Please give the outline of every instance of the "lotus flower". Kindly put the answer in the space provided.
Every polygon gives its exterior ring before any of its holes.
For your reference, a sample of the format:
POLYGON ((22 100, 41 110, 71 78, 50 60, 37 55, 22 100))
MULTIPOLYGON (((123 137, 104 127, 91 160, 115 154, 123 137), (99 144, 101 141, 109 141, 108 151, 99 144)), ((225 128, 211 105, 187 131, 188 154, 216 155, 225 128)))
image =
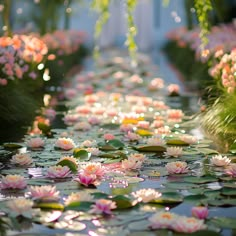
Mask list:
POLYGON ((192 216, 199 219, 206 219, 208 215, 209 212, 207 207, 201 206, 195 206, 197 207, 193 207, 191 210, 192 216))
POLYGON ((69 167, 67 166, 55 165, 57 166, 52 166, 47 169, 47 177, 52 178, 66 178, 71 176, 71 171, 69 167))
POLYGON ((165 140, 161 139, 163 138, 155 137, 151 137, 153 138, 148 138, 147 141, 147 145, 154 146, 165 146, 166 144, 165 140))
POLYGON ((150 189, 141 189, 131 194, 140 201, 145 202, 143 203, 147 203, 155 199, 159 198, 162 194, 155 190, 156 189, 152 189, 148 188, 150 189))
POLYGON ((28 147, 33 148, 37 148, 44 147, 44 140, 42 138, 38 137, 34 137, 27 141, 27 143, 26 143, 28 147))
POLYGON ((80 122, 79 122, 74 125, 74 129, 77 130, 83 131, 87 131, 91 129, 91 126, 88 122, 82 121, 80 122))
POLYGON ((201 220, 191 217, 178 217, 178 221, 177 219, 173 224, 171 228, 175 231, 177 232, 184 233, 192 233, 206 228, 206 225, 205 225, 203 220, 201 220))
POLYGON ((84 201, 89 202, 93 201, 93 197, 90 193, 86 192, 82 191, 84 192, 80 192, 72 193, 70 194, 65 201, 65 205, 68 205, 74 202, 82 202, 84 201))
POLYGON ((122 132, 129 133, 127 132, 132 132, 134 128, 135 127, 131 124, 121 124, 120 127, 120 131, 122 132))
POLYGON ((104 167, 100 164, 102 163, 92 162, 91 162, 89 163, 84 166, 83 165, 81 169, 83 173, 83 174, 88 175, 94 175, 98 178, 104 177, 103 176, 105 172, 105 171, 104 167))
POLYGON ((179 120, 179 119, 181 120, 184 115, 183 111, 179 109, 170 109, 167 111, 167 115, 168 119, 179 120))
POLYGON ((127 170, 133 170, 140 169, 142 165, 142 162, 140 161, 138 161, 134 159, 126 159, 128 160, 123 160, 121 164, 122 169, 127 170))
POLYGON ((193 144, 197 143, 198 139, 195 137, 191 135, 182 135, 181 137, 180 135, 180 140, 181 140, 191 145, 192 144, 193 144))
POLYGON ((56 186, 46 185, 44 186, 32 186, 29 188, 30 194, 33 200, 48 201, 57 201, 59 198, 59 191, 56 190, 56 186))
POLYGON ((10 214, 16 217, 21 215, 29 218, 32 217, 32 211, 33 201, 32 201, 28 199, 22 198, 19 198, 11 200, 6 203, 7 207, 11 210, 10 214))
POLYGON ((229 175, 233 177, 236 177, 236 163, 232 164, 231 164, 226 168, 225 172, 228 176, 229 175))
POLYGON ((1 182, 1 189, 22 189, 26 188, 27 184, 27 183, 24 177, 19 175, 6 175, 8 176, 3 176, 1 182))
POLYGON ((93 205, 91 211, 90 209, 90 213, 101 214, 110 214, 112 213, 111 210, 117 208, 116 203, 111 200, 104 199, 100 199, 96 201, 95 205, 93 205))
POLYGON ((167 88, 167 89, 170 95, 171 94, 179 94, 179 89, 180 91, 179 85, 175 84, 170 84, 167 88))
POLYGON ((11 163, 16 165, 25 166, 31 165, 33 161, 29 154, 25 153, 19 153, 21 154, 16 154, 12 156, 11 163))
POLYGON ((227 156, 224 156, 224 157, 221 155, 214 155, 216 156, 212 156, 212 158, 210 160, 211 164, 216 165, 214 166, 218 166, 220 167, 229 165, 231 161, 228 157, 227 159, 227 156))
POLYGON ((82 142, 81 146, 84 147, 95 147, 97 144, 96 140, 86 140, 82 142))
POLYGON ((153 215, 148 219, 150 222, 151 223, 150 226, 152 229, 170 229, 175 221, 178 219, 176 214, 168 212, 159 212, 153 215))
POLYGON ((166 164, 166 166, 165 166, 169 174, 180 174, 188 172, 188 167, 186 162, 177 161, 175 162, 171 162, 166 164))
POLYGON ((146 155, 139 153, 133 153, 128 156, 128 160, 132 160, 132 159, 136 161, 144 162, 146 158, 146 155))
POLYGON ((183 151, 184 150, 180 147, 167 147, 166 152, 163 153, 167 156, 178 157, 180 157, 182 155, 183 151))
POLYGON ((107 141, 115 139, 115 136, 113 134, 107 133, 105 134, 104 134, 103 138, 107 141))
POLYGON ((75 144, 73 140, 69 138, 58 138, 55 144, 55 147, 65 150, 70 150, 74 148, 75 146, 75 144))
POLYGON ((98 156, 101 152, 98 148, 90 147, 91 148, 86 148, 86 151, 89 152, 94 156, 98 156))
POLYGON ((138 141, 142 138, 137 134, 132 132, 128 132, 125 136, 125 139, 129 141, 138 141))
POLYGON ((74 180, 80 183, 80 184, 85 186, 88 187, 90 185, 95 185, 97 181, 97 179, 96 175, 92 175, 92 174, 89 175, 84 173, 80 173, 78 177, 79 178, 77 178, 74 180))

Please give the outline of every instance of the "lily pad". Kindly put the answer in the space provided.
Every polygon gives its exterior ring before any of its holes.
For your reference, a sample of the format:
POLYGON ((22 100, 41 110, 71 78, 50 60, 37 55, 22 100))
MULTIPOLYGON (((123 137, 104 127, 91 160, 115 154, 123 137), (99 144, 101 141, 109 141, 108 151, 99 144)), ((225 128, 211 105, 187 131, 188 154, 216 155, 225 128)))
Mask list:
POLYGON ((78 168, 77 164, 72 161, 66 159, 61 161, 60 161, 56 164, 58 165, 65 166, 70 167, 68 168, 72 171, 70 172, 76 173, 78 168))
POLYGON ((167 182, 169 183, 165 183, 164 186, 167 188, 179 190, 188 189, 194 188, 198 188, 198 185, 197 184, 182 182, 167 182))
POLYGON ((184 197, 184 201, 189 202, 191 202, 195 204, 196 205, 200 203, 202 199, 203 200, 206 200, 207 198, 205 195, 201 194, 197 194, 195 195, 191 195, 184 197))
POLYGON ((3 146, 5 149, 18 149, 24 147, 20 144, 16 143, 4 143, 3 146))
POLYGON ((122 195, 118 195, 112 198, 112 200, 116 202, 117 208, 118 209, 124 209, 133 207, 133 205, 131 199, 130 199, 127 197, 122 195))
POLYGON ((133 147, 135 150, 143 152, 162 152, 166 151, 166 148, 162 146, 151 146, 145 145, 147 146, 143 146, 133 147))
POLYGON ((91 153, 86 151, 87 150, 80 149, 76 149, 78 148, 74 149, 73 154, 73 156, 81 161, 89 161, 91 156, 91 153))
POLYGON ((225 187, 221 189, 221 193, 222 195, 231 196, 236 196, 236 189, 234 188, 235 189, 231 188, 227 188, 225 187))
POLYGON ((191 176, 186 176, 188 177, 184 177, 183 180, 186 182, 198 184, 208 183, 212 182, 216 182, 217 180, 217 178, 210 176, 195 177, 191 176))
POLYGON ((167 145, 183 146, 188 146, 190 145, 182 140, 178 139, 170 139, 166 141, 167 145))
POLYGON ((199 150, 198 148, 199 152, 205 155, 214 154, 218 154, 218 152, 216 150, 208 148, 199 148, 199 150))
POLYGON ((174 192, 164 192, 166 193, 162 193, 161 197, 158 198, 150 202, 153 202, 151 203, 166 204, 170 204, 179 203, 183 201, 183 196, 181 194, 174 192))
POLYGON ((143 129, 139 129, 135 132, 139 135, 142 136, 153 136, 153 132, 152 132, 148 130, 143 129))
POLYGON ((236 229, 236 218, 216 217, 211 219, 210 219, 209 223, 210 221, 210 223, 220 227, 234 229, 236 229))
POLYGON ((39 202, 41 203, 37 203, 35 206, 35 207, 40 208, 51 210, 53 209, 56 210, 63 210, 64 208, 64 206, 63 205, 59 203, 53 202, 49 203, 51 202, 39 202))
POLYGON ((109 142, 102 143, 98 143, 98 146, 100 150, 107 151, 113 151, 121 149, 125 148, 123 147, 126 145, 119 140, 115 139, 111 140, 107 141, 109 142))
POLYGON ((66 211, 67 210, 82 211, 86 211, 86 212, 90 209, 93 204, 92 202, 72 202, 72 203, 66 206, 64 210, 66 211))

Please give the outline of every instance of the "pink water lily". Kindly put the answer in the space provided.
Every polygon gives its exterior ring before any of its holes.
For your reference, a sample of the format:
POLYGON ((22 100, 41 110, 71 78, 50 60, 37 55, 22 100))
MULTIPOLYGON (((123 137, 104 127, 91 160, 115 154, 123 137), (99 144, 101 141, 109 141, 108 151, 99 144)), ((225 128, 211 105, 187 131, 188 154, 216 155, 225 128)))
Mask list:
POLYGON ((174 162, 170 162, 166 164, 166 168, 169 174, 180 174, 188 172, 188 166, 186 162, 178 161, 174 162))
POLYGON ((154 189, 149 188, 147 189, 141 189, 137 191, 132 193, 133 196, 139 200, 137 201, 141 201, 145 203, 149 202, 160 197, 162 194, 154 189))
POLYGON ((226 174, 231 176, 235 178, 236 176, 236 163, 232 163, 234 164, 230 164, 226 169, 225 172, 226 174))
POLYGON ((216 156, 212 156, 210 160, 210 163, 216 166, 217 166, 221 167, 226 166, 230 164, 231 160, 226 156, 223 157, 222 155, 214 155, 216 156))
POLYGON ((55 147, 65 150, 71 150, 71 149, 75 148, 75 144, 73 140, 70 138, 58 138, 55 143, 55 147))
POLYGON ((42 138, 38 137, 35 137, 31 138, 31 139, 27 141, 26 145, 31 148, 37 148, 44 147, 44 140, 42 138))
POLYGON ((33 200, 48 201, 55 201, 59 200, 59 191, 56 190, 56 186, 46 185, 44 186, 30 186, 29 189, 30 195, 33 200))
POLYGON ((90 185, 95 185, 97 183, 97 179, 96 175, 92 174, 90 174, 80 173, 78 177, 79 178, 77 178, 74 180, 80 183, 80 184, 85 186, 88 187, 90 185))
POLYGON ((72 193, 65 199, 65 205, 68 205, 75 202, 81 202, 85 201, 87 202, 91 202, 95 199, 93 197, 90 193, 83 191, 80 192, 72 193))
POLYGON ((115 136, 114 135, 110 133, 105 133, 107 134, 104 134, 103 138, 107 141, 115 139, 115 136))
POLYGON ((111 210, 115 209, 116 207, 117 209, 116 203, 111 200, 104 199, 100 199, 95 202, 95 205, 93 205, 91 211, 90 209, 90 213, 101 214, 112 214, 111 210))
POLYGON ((15 165, 26 166, 30 165, 34 162, 33 161, 29 154, 27 153, 18 153, 20 154, 16 154, 12 156, 11 163, 15 165))
POLYGON ((3 176, 1 180, 0 188, 3 189, 22 189, 26 188, 27 184, 27 183, 24 177, 20 175, 5 175, 7 176, 3 176))
POLYGON ((209 212, 207 207, 201 206, 195 206, 197 207, 192 207, 191 212, 193 217, 195 217, 199 219, 206 219, 208 215, 209 212))
POLYGON ((55 165, 57 166, 52 166, 47 169, 47 173, 46 174, 48 178, 66 178, 71 176, 71 171, 69 167, 67 166, 55 165))
POLYGON ((141 168, 143 162, 138 160, 132 159, 126 159, 128 160, 123 160, 121 163, 121 168, 125 170, 136 170, 141 168))
POLYGON ((100 164, 102 163, 94 162, 89 162, 89 163, 81 167, 81 172, 86 175, 94 175, 98 178, 102 178, 103 177, 105 173, 105 168, 100 164))
POLYGON ((153 229, 170 229, 175 221, 178 219, 178 215, 174 214, 175 213, 165 212, 157 212, 148 219, 150 222, 150 227, 153 229))
POLYGON ((180 147, 167 147, 166 150, 167 151, 163 153, 167 156, 176 157, 180 157, 182 154, 183 153, 183 149, 180 147))

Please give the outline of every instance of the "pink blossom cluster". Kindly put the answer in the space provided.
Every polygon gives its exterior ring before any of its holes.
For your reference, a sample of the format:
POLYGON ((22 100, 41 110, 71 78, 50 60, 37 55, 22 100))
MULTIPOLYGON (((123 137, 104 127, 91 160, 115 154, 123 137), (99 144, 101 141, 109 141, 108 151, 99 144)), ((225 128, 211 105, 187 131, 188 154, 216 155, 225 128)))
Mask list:
POLYGON ((48 49, 55 52, 58 56, 63 55, 67 55, 76 52, 84 41, 86 37, 85 33, 80 31, 72 30, 57 30, 52 33, 48 33, 43 36, 42 38, 43 42, 47 45, 48 49))
POLYGON ((24 35, 17 35, 17 34, 12 37, 13 38, 4 36, 0 38, 0 85, 7 85, 8 81, 9 80, 22 79, 26 76, 33 79, 37 79, 37 70, 33 70, 31 65, 37 65, 44 61, 46 54, 47 56, 48 50, 46 44, 42 41, 36 37, 29 35, 30 36, 24 35))
POLYGON ((221 81, 222 86, 226 89, 227 93, 232 93, 235 91, 236 83, 236 46, 235 44, 235 48, 229 53, 224 54, 221 58, 219 62, 212 67, 210 68, 209 72, 211 76, 221 81))

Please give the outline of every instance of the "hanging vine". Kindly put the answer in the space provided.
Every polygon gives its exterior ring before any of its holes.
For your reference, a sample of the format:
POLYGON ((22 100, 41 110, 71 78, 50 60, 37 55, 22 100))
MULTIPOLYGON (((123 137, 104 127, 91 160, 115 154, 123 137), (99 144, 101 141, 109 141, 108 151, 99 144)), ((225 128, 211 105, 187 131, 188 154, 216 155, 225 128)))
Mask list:
POLYGON ((134 11, 137 4, 137 0, 127 0, 126 5, 127 3, 127 9, 126 7, 127 15, 127 24, 128 28, 127 33, 127 38, 125 43, 128 48, 129 53, 132 61, 132 63, 136 64, 136 59, 137 45, 135 39, 136 33, 137 35, 137 30, 134 21, 134 11))
POLYGON ((201 40, 201 48, 203 51, 206 45, 207 45, 209 41, 208 39, 208 35, 210 28, 209 20, 208 16, 209 12, 213 9, 212 5, 211 0, 194 0, 194 5, 196 10, 197 16, 201 30, 199 36, 201 40))
POLYGON ((103 27, 106 23, 108 20, 110 16, 109 10, 110 2, 112 1, 108 0, 93 0, 92 4, 91 5, 92 9, 98 12, 99 16, 96 22, 95 27, 94 34, 95 42, 94 53, 94 57, 95 59, 98 58, 99 54, 98 38, 100 37, 103 27))

